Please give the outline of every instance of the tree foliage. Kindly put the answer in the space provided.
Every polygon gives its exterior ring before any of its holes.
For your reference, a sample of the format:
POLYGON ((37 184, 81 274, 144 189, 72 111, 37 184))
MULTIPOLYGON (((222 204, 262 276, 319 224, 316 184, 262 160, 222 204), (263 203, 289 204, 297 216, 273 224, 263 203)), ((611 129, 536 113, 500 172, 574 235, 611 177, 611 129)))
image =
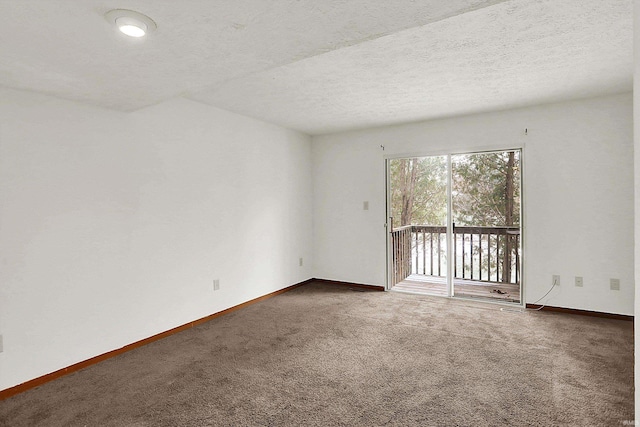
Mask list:
POLYGON ((429 157, 391 160, 390 165, 391 193, 392 216, 394 220, 394 227, 415 224, 446 225, 446 198, 447 166, 446 157, 429 157))
POLYGON ((452 197, 453 219, 456 225, 463 226, 494 226, 519 225, 520 217, 520 169, 519 152, 502 152, 452 156, 452 197))
MULTIPOLYGON (((454 221, 458 226, 493 226, 520 225, 520 166, 519 151, 502 152, 452 156, 452 202, 454 221)), ((395 227, 413 224, 434 225, 446 225, 446 199, 447 163, 445 155, 419 158, 395 159, 390 162, 391 195, 392 213, 395 227)))

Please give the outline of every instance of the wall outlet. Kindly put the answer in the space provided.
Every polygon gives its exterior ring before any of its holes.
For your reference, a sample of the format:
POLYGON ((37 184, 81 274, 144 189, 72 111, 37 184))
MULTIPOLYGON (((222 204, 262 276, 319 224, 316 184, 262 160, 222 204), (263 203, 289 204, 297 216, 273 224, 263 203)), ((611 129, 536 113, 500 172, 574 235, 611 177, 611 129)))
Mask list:
POLYGON ((575 286, 578 287, 583 287, 583 277, 579 276, 576 276, 575 279, 575 286))
POLYGON ((363 204, 363 210, 369 210, 369 203, 368 201, 364 201, 363 204))
POLYGON ((300 267, 303 266, 303 259, 301 256, 299 259, 299 265, 300 267))
POLYGON ((560 286, 560 275, 553 275, 552 278, 552 285, 555 286, 560 286))
POLYGON ((216 291, 220 289, 220 283, 219 279, 214 279, 213 282, 213 290, 216 291))
POLYGON ((0 353, 4 352, 3 351, 3 338, 1 334, 0 336, 0 353))
POLYGON ((610 289, 613 290, 620 290, 620 281, 621 280, 612 278, 611 280, 610 278, 610 289))

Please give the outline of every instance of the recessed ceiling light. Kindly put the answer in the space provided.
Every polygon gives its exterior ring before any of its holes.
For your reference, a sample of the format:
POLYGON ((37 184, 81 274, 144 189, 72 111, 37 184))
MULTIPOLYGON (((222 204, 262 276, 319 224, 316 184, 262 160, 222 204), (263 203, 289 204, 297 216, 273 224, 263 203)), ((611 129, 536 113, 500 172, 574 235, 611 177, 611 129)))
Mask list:
POLYGON ((156 29, 156 24, 151 18, 138 12, 122 9, 114 9, 105 14, 106 20, 117 27, 119 31, 128 36, 137 38, 142 37, 156 29))

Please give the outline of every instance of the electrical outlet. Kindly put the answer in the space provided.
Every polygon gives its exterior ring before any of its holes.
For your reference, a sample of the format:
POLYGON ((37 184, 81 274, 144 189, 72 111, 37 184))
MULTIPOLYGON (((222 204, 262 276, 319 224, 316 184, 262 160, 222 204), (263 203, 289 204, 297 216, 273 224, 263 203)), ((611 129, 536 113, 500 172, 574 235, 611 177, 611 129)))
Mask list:
POLYGON ((213 282, 213 290, 216 291, 220 289, 220 283, 219 279, 214 279, 213 282))
POLYGON ((301 256, 299 259, 299 266, 302 267, 303 265, 303 259, 301 256))
POLYGON ((368 201, 364 201, 363 204, 363 210, 369 210, 369 203, 368 201))
POLYGON ((552 285, 555 286, 560 286, 560 275, 553 275, 552 278, 552 285))
POLYGON ((0 353, 4 352, 3 351, 3 338, 1 334, 0 336, 0 353))
POLYGON ((612 278, 611 280, 610 278, 610 289, 613 290, 620 290, 620 281, 621 280, 612 278))
POLYGON ((578 287, 583 287, 583 277, 577 276, 575 278, 575 286, 578 287))

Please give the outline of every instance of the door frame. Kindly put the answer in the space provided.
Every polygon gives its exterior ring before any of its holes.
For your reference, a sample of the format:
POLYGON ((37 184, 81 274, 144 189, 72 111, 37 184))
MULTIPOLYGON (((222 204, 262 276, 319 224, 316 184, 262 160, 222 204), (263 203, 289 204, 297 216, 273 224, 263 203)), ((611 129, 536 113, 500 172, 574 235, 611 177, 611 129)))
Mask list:
POLYGON ((447 296, 439 296, 445 298, 454 298, 503 305, 512 307, 517 306, 526 307, 526 241, 526 230, 525 197, 526 191, 525 168, 525 143, 509 145, 507 149, 502 146, 480 147, 465 149, 440 150, 406 153, 388 154, 383 156, 385 184, 385 228, 386 278, 385 291, 390 291, 392 287, 393 261, 392 256, 391 222, 390 161, 396 159, 441 156, 447 156, 447 259, 452 259, 453 250, 452 246, 453 236, 452 224, 453 220, 451 189, 452 181, 451 157, 455 155, 467 155, 513 151, 520 151, 520 249, 521 253, 520 260, 520 303, 507 302, 496 300, 477 299, 461 296, 455 296, 453 285, 453 263, 447 262, 447 296))

